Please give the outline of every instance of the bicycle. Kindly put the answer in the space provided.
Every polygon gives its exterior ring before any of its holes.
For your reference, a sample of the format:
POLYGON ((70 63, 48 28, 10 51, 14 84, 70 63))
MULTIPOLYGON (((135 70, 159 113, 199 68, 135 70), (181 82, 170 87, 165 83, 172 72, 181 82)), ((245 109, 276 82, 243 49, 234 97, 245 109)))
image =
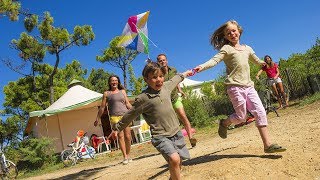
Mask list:
POLYGON ((84 135, 80 140, 79 145, 80 146, 76 147, 75 148, 76 144, 74 141, 73 143, 66 145, 70 148, 65 150, 61 152, 61 159, 64 165, 67 167, 75 165, 79 159, 83 159, 84 156, 89 155, 90 158, 93 159, 95 158, 95 150, 86 144, 90 143, 89 142, 89 138, 88 137, 84 135))
MULTIPOLYGON (((289 101, 290 95, 290 90, 287 85, 283 82, 282 81, 283 88, 286 98, 282 96, 284 95, 281 92, 280 94, 280 90, 278 86, 279 85, 276 85, 277 91, 280 97, 282 104, 283 107, 285 107, 287 103, 285 100, 289 101)), ((276 94, 272 88, 271 89, 271 94, 272 98, 274 101, 278 101, 278 98, 276 94)), ((268 83, 268 81, 269 79, 266 80, 266 85, 269 86, 271 86, 268 83)))
POLYGON ((11 161, 6 159, 5 155, 0 149, 1 157, 0 155, 1 172, 1 179, 15 179, 18 175, 18 170, 15 164, 11 161))
MULTIPOLYGON (((266 83, 261 83, 263 86, 263 90, 260 90, 258 94, 259 94, 260 98, 265 109, 267 114, 270 112, 275 112, 278 118, 279 117, 280 117, 277 111, 277 108, 273 106, 273 102, 272 97, 273 99, 273 93, 272 89, 270 89, 271 87, 267 84, 267 81, 265 81, 266 83)), ((262 81, 261 79, 260 82, 262 81)))

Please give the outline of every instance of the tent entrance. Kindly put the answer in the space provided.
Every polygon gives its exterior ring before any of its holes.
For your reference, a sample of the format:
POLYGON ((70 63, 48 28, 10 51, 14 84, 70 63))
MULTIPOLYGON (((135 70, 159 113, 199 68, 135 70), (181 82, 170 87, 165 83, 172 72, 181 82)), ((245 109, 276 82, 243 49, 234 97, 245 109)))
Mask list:
POLYGON ((103 131, 104 136, 107 137, 111 134, 112 131, 111 128, 109 117, 107 110, 106 109, 101 117, 101 120, 103 131))

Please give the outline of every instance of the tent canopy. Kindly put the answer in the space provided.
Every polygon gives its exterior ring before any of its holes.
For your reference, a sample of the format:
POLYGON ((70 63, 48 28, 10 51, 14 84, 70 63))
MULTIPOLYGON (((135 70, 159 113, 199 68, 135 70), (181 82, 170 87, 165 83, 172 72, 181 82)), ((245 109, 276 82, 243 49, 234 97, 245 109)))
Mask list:
POLYGON ((205 82, 203 81, 198 81, 192 80, 188 78, 184 78, 184 80, 180 83, 180 87, 189 87, 201 85, 201 84, 205 82))
POLYGON ((34 111, 29 113, 30 118, 33 117, 38 116, 36 117, 49 116, 58 113, 71 110, 82 107, 89 104, 93 102, 100 101, 102 97, 102 94, 88 89, 80 85, 76 85, 72 87, 69 90, 55 102, 50 106, 46 109, 41 111, 34 111))
POLYGON ((81 82, 77 80, 73 80, 68 86, 69 87, 68 91, 55 102, 45 110, 35 111, 29 113, 29 119, 27 123, 27 126, 25 130, 25 134, 29 134, 31 132, 32 128, 33 121, 38 118, 55 115, 64 112, 73 110, 77 110, 92 107, 96 107, 100 105, 103 94, 93 91, 82 86, 81 87, 81 82))

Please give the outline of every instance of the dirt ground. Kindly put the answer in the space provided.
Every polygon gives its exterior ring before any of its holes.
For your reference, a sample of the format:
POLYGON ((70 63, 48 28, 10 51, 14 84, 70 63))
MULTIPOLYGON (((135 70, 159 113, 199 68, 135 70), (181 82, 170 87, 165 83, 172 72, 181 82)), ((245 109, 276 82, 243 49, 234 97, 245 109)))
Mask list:
MULTIPOLYGON (((320 180, 320 101, 301 107, 295 105, 285 109, 279 110, 280 117, 276 117, 274 113, 269 113, 269 130, 271 138, 274 142, 286 147, 288 151, 276 154, 264 154, 262 143, 257 129, 253 123, 245 126, 228 131, 228 139, 222 139, 214 132, 203 135, 195 135, 198 140, 198 144, 195 148, 191 148, 189 142, 188 145, 192 159, 183 162, 182 179, 286 179, 313 179, 320 180)), ((169 179, 169 172, 165 160, 153 148, 151 144, 143 144, 145 145, 133 146, 132 151, 137 154, 145 149, 151 148, 144 156, 138 155, 134 157, 133 162, 126 165, 119 164, 119 158, 111 162, 100 161, 98 156, 98 163, 83 163, 71 168, 66 168, 57 172, 30 178, 31 179, 138 179, 169 179)))

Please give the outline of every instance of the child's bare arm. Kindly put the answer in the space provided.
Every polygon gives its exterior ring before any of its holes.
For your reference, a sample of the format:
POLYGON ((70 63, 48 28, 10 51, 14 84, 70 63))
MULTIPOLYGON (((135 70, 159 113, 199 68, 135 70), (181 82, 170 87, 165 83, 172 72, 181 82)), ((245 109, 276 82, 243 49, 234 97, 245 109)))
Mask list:
POLYGON ((181 74, 185 77, 192 76, 193 75, 193 71, 192 70, 188 70, 182 73, 181 74))
POLYGON ((191 146, 194 147, 196 146, 197 140, 194 138, 193 137, 192 130, 189 120, 186 119, 185 121, 185 118, 180 118, 183 120, 181 120, 183 124, 188 135, 191 146))

